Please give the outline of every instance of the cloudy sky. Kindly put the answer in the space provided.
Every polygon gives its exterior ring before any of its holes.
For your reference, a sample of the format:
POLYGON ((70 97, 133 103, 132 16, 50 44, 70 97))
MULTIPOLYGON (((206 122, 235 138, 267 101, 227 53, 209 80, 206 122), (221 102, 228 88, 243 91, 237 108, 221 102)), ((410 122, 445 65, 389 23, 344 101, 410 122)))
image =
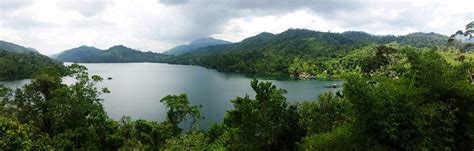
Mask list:
POLYGON ((279 33, 289 28, 303 28, 321 31, 343 32, 349 30, 365 31, 374 34, 389 34, 400 35, 418 31, 427 32, 435 32, 448 35, 463 27, 469 22, 474 20, 474 0, 321 0, 0 0, 0 40, 3 40, 38 49, 41 53, 50 55, 68 49, 82 45, 87 45, 105 49, 113 45, 122 44, 139 50, 161 52, 177 45, 187 43, 191 40, 209 36, 235 42, 262 32, 279 33))

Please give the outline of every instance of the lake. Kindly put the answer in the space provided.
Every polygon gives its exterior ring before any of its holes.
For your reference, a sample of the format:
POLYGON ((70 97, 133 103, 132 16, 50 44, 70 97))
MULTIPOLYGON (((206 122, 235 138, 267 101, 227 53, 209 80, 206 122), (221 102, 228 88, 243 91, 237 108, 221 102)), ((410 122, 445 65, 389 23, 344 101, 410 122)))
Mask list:
MULTIPOLYGON (((183 93, 187 94, 191 104, 203 106, 201 112, 205 118, 201 123, 203 127, 207 127, 211 123, 220 122, 224 117, 226 111, 232 109, 233 106, 230 101, 238 96, 244 97, 247 93, 253 99, 255 94, 250 86, 250 81, 253 79, 240 74, 230 73, 223 73, 218 71, 197 66, 181 65, 175 65, 156 63, 89 63, 85 64, 80 64, 87 67, 90 75, 98 75, 104 78, 103 82, 98 84, 98 87, 107 87, 112 93, 102 95, 104 107, 109 116, 115 119, 119 119, 123 116, 129 116, 133 119, 142 119, 160 121, 165 120, 167 111, 165 106, 159 100, 167 95, 172 94, 177 95, 183 93), (107 80, 108 76, 113 79, 107 80)), ((342 84, 342 81, 319 81, 313 80, 309 81, 299 80, 262 80, 271 82, 279 88, 285 89, 288 93, 286 95, 288 102, 296 102, 306 100, 315 100, 319 94, 328 91, 336 92, 342 88, 335 89, 325 88, 325 86, 335 84, 342 84)), ((20 80, 16 81, 0 82, 10 88, 17 88, 29 82, 29 80, 20 80)), ((70 83, 74 81, 69 78, 64 78, 64 83, 70 83)))

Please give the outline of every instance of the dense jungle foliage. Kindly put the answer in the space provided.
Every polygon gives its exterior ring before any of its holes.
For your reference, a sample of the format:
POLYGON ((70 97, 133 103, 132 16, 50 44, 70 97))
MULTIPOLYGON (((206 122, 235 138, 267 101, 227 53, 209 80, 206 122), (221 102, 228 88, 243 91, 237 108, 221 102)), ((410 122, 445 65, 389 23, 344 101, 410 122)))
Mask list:
MULTIPOLYGON (((282 75, 286 76, 295 74, 293 69, 295 61, 303 61, 311 65, 317 66, 319 72, 326 70, 325 62, 332 62, 336 61, 340 58, 360 49, 373 45, 395 43, 420 48, 442 47, 446 45, 448 38, 449 37, 433 33, 414 33, 402 36, 396 36, 388 35, 384 36, 372 35, 367 33, 352 31, 340 33, 322 32, 300 29, 290 29, 279 34, 264 33, 245 39, 238 43, 201 48, 189 53, 175 57, 166 59, 165 62, 177 64, 187 64, 198 65, 227 72, 236 72, 254 75, 274 76, 278 75, 282 75)), ((312 76, 321 76, 318 74, 310 74, 311 78, 316 78, 312 76)))
MULTIPOLYGON (((31 83, 15 91, 4 88, 0 88, 0 148, 7 150, 45 150, 49 149, 70 150, 76 149, 93 150, 263 150, 472 150, 474 146, 474 85, 472 84, 473 62, 468 59, 452 58, 454 52, 395 45, 369 45, 339 58, 336 62, 345 71, 351 71, 341 75, 346 81, 342 92, 321 94, 316 100, 294 104, 287 102, 284 96, 286 91, 278 88, 271 83, 254 80, 250 83, 257 97, 242 96, 231 100, 235 109, 229 110, 221 123, 217 123, 206 129, 197 129, 199 122, 202 118, 199 105, 190 104, 186 95, 169 95, 160 100, 168 107, 167 119, 161 122, 149 121, 124 117, 117 121, 108 117, 101 103, 100 94, 109 92, 106 88, 100 89, 95 86, 103 78, 88 75, 86 67, 75 64, 67 67, 67 75, 77 79, 76 83, 68 85, 62 83, 60 73, 56 68, 48 67, 38 70, 34 75, 31 83), (186 130, 178 125, 185 120, 191 120, 190 128, 186 130)), ((305 65, 304 61, 293 59, 289 62, 305 65)), ((306 63, 309 67, 316 66, 311 63, 306 63)))
POLYGON ((34 72, 43 67, 51 66, 62 73, 65 71, 64 66, 59 62, 53 60, 36 52, 28 52, 20 53, 3 50, 0 49, 0 81, 15 80, 31 78, 34 72))

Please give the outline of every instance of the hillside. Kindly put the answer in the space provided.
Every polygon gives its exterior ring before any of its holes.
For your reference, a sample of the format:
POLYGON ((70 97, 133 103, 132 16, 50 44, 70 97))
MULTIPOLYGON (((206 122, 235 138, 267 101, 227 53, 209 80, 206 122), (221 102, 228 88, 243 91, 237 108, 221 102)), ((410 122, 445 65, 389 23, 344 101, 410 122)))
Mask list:
POLYGON ((99 48, 85 46, 82 46, 68 50, 62 52, 53 56, 55 59, 60 60, 66 62, 80 62, 85 61, 87 62, 89 60, 95 59, 95 56, 98 56, 102 50, 98 49, 99 48))
POLYGON ((35 51, 31 48, 27 48, 19 45, 3 41, 0 41, 0 81, 16 80, 23 79, 31 78, 34 72, 35 72, 39 69, 47 67, 52 67, 56 69, 61 72, 65 71, 64 67, 61 63, 51 59, 49 57, 42 55, 35 51))
POLYGON ((66 62, 87 63, 106 63, 129 62, 159 62, 167 58, 169 56, 161 54, 150 52, 144 52, 140 51, 121 45, 110 47, 110 48, 106 50, 102 50, 97 48, 84 46, 79 47, 64 51, 54 56, 58 60, 66 62))
POLYGON ((190 52, 203 47, 218 45, 230 44, 231 42, 226 41, 218 39, 215 39, 211 37, 207 38, 203 38, 195 40, 188 44, 184 45, 180 45, 173 48, 164 52, 164 54, 171 55, 179 55, 190 52))
MULTIPOLYGON (((163 62, 175 64, 183 64, 198 65, 227 72, 237 72, 254 75, 258 74, 263 75, 275 76, 282 75, 287 76, 291 74, 289 67, 295 58, 320 66, 326 61, 346 54, 354 50, 373 44, 383 44, 396 43, 416 47, 436 47, 445 46, 448 39, 447 36, 434 33, 414 33, 400 36, 386 35, 374 35, 363 32, 351 31, 341 33, 323 32, 315 31, 304 29, 290 29, 286 31, 278 34, 268 33, 264 32, 254 36, 245 39, 237 43, 210 45, 208 44, 215 44, 219 40, 208 38, 196 40, 187 45, 183 45, 172 49, 165 53, 170 55, 148 52, 143 52, 122 46, 115 46, 106 50, 102 50, 92 47, 83 46, 65 51, 55 56, 55 58, 61 61, 86 63, 87 62, 106 62, 110 63, 115 62, 163 62)), ((222 44, 227 42, 220 41, 222 44)))
POLYGON ((12 43, 1 40, 0 41, 0 50, 5 50, 11 52, 22 53, 37 52, 37 50, 33 48, 29 48, 12 43))
POLYGON ((416 33, 412 33, 407 35, 401 36, 400 35, 396 41, 397 43, 404 44, 416 47, 426 47, 439 46, 446 45, 449 38, 449 37, 435 33, 422 33, 418 32, 416 33))
POLYGON ((295 58, 319 64, 331 58, 343 55, 356 49, 373 44, 378 44, 399 43, 416 47, 435 47, 444 46, 449 37, 432 33, 415 33, 403 36, 383 35, 373 35, 363 32, 352 31, 340 33, 322 32, 303 29, 290 29, 286 31, 275 35, 270 33, 262 33, 233 44, 206 47, 198 49, 188 54, 181 55, 169 60, 170 63, 199 65, 202 66, 228 72, 238 72, 250 74, 277 75, 289 75, 288 67, 295 58))

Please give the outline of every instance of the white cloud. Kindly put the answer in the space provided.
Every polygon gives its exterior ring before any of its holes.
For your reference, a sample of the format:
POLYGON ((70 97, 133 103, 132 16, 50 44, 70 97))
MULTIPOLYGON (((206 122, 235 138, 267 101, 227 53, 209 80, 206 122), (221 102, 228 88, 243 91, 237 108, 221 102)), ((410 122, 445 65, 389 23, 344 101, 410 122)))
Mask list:
POLYGON ((270 15, 258 17, 240 18, 233 19, 228 22, 219 33, 213 35, 213 37, 230 40, 230 41, 237 42, 247 37, 253 36, 262 32, 268 32, 276 34, 284 31, 290 28, 301 28, 322 31, 341 32, 345 30, 340 27, 335 26, 328 22, 323 18, 313 14, 310 10, 306 9, 302 9, 287 14, 277 15, 270 15))
POLYGON ((353 1, 345 0, 328 1, 316 0, 302 0, 298 1, 284 0, 279 1, 267 0, 181 0, 177 2, 154 0, 131 1, 127 0, 86 0, 82 1, 58 0, 0 0, 0 39, 31 47, 37 48, 41 53, 51 54, 82 45, 90 45, 102 48, 107 48, 114 45, 120 44, 146 51, 150 50, 160 52, 179 44, 186 43, 191 40, 208 36, 212 36, 232 41, 239 41, 246 37, 255 35, 261 32, 279 33, 289 28, 305 28, 314 30, 340 32, 348 30, 356 30, 376 34, 405 34, 418 31, 439 33, 449 35, 474 19, 474 1, 468 0, 453 0, 447 1, 441 0, 393 1, 357 0, 353 1))
POLYGON ((60 0, 62 1, 57 1, 56 5, 58 5, 62 10, 67 11, 74 11, 86 17, 90 17, 95 15, 105 10, 107 5, 110 3, 108 0, 83 0, 79 1, 75 0, 60 0))
POLYGON ((31 5, 35 1, 31 0, 3 0, 1 1, 0 2, 0 8, 2 11, 5 10, 14 10, 31 5))

